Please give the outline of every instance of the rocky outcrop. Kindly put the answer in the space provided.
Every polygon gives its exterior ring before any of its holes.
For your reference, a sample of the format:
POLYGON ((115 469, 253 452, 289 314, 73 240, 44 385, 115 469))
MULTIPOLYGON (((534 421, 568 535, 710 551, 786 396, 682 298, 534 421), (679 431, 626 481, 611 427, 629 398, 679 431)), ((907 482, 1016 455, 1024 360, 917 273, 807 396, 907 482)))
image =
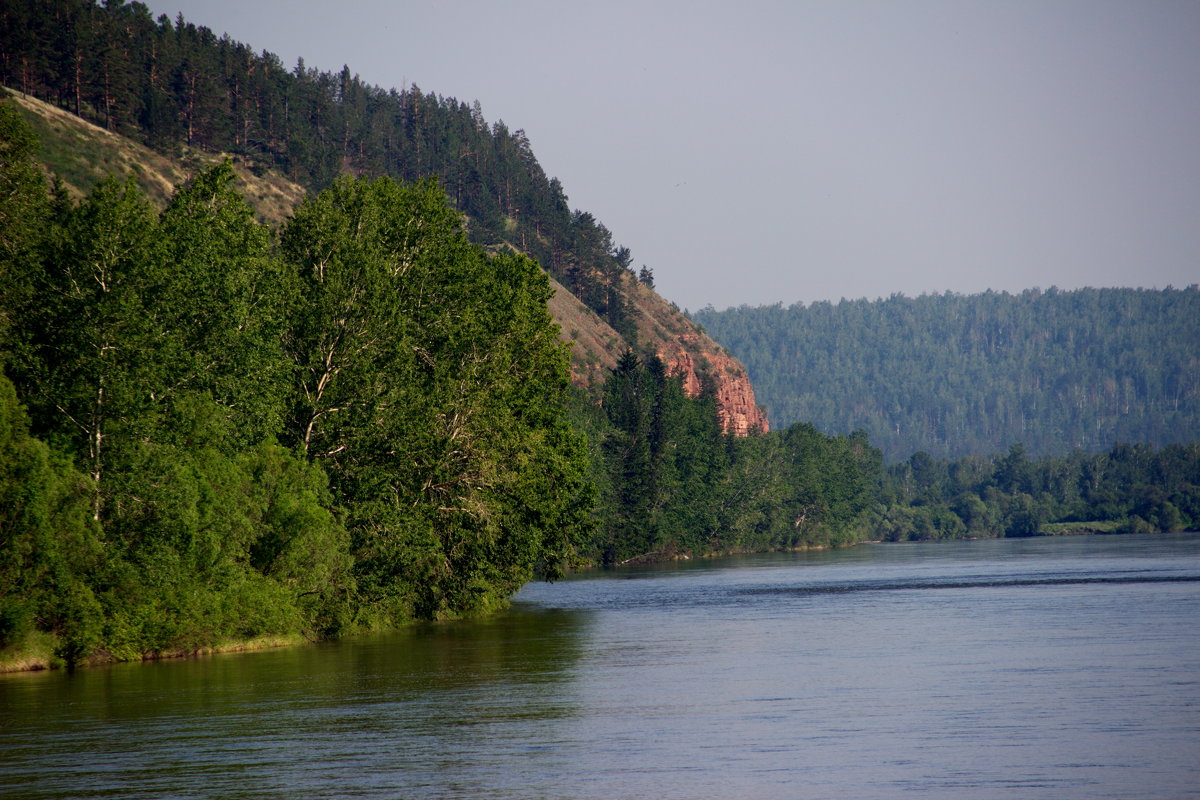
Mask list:
POLYGON ((736 365, 736 373, 728 375, 725 381, 718 383, 717 392, 719 411, 725 430, 738 436, 747 436, 754 432, 765 433, 769 432, 769 425, 765 409, 756 403, 753 388, 745 368, 739 362, 733 361, 736 365))
POLYGON ((657 353, 667 367, 669 374, 680 376, 685 392, 690 396, 696 396, 702 391, 704 383, 701 375, 712 379, 718 404, 718 413, 725 431, 738 436, 746 436, 756 431, 766 433, 769 429, 766 413, 755 401, 754 391, 744 367, 706 336, 688 333, 681 336, 677 347, 665 346, 657 353), (699 354, 703 366, 698 372, 695 354, 699 354))
MULTIPOLYGON (((754 431, 767 432, 769 427, 765 410, 755 402, 754 392, 745 367, 673 305, 631 275, 627 275, 622 290, 636 316, 640 352, 656 354, 664 363, 669 373, 680 378, 688 396, 698 396, 704 389, 706 381, 711 383, 717 399, 720 417, 725 431, 743 437, 754 431)), ((563 338, 572 342, 572 376, 578 385, 593 386, 601 384, 628 345, 617 333, 563 288, 555 284, 556 294, 550 305, 551 312, 562 328, 563 338)))
MULTIPOLYGON (((640 352, 659 356, 670 374, 680 378, 685 392, 694 397, 703 392, 706 381, 710 382, 716 395, 721 422, 727 432, 743 437, 754 431, 768 432, 766 411, 755 402, 754 391, 744 366, 707 335, 677 308, 631 275, 624 276, 623 293, 636 317, 640 352)), ((560 338, 571 343, 571 369, 573 382, 586 388, 599 388, 629 345, 619 334, 551 277, 555 293, 549 304, 550 312, 561 328, 560 338)))

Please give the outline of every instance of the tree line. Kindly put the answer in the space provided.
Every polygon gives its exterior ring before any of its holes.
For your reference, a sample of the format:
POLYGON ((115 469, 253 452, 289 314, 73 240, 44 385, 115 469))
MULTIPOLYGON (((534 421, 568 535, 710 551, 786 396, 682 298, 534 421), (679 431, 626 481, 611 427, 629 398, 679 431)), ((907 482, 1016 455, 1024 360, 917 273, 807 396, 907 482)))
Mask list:
POLYGON ((226 164, 200 172, 156 213, 132 182, 105 181, 80 202, 47 188, 31 131, 8 104, 0 107, 0 653, 43 652, 67 665, 101 657, 125 660, 280 634, 317 638, 494 610, 535 574, 551 577, 576 566, 891 540, 1186 529, 1200 526, 1200 444, 1119 444, 1106 453, 1032 458, 1018 445, 1002 455, 939 459, 923 451, 889 467, 863 431, 830 436, 808 422, 740 438, 723 432, 711 384, 692 398, 658 359, 626 352, 596 398, 568 384, 567 352, 547 311, 549 283, 536 263, 522 255, 490 253, 467 240, 459 214, 436 184, 344 177, 306 200, 278 231, 256 221, 226 164))
POLYGON ((1119 441, 1164 444, 1189 442, 1200 428, 1200 287, 1181 289, 1132 289, 1028 290, 1021 293, 946 294, 866 300, 701 310, 693 318, 743 361, 761 399, 778 425, 807 420, 830 434, 863 429, 891 463, 922 450, 942 459, 1004 451, 1019 441, 1033 455, 1055 455, 1074 451, 1103 452, 1119 441))
POLYGON ((1200 442, 1172 443, 1159 448, 1145 443, 1117 443, 1099 454, 1073 450, 1066 454, 1034 457, 1018 442, 1005 451, 946 459, 921 451, 889 466, 862 430, 843 435, 824 434, 808 422, 742 438, 722 434, 710 391, 691 399, 655 359, 640 360, 628 352, 606 382, 602 407, 575 404, 575 426, 588 434, 600 509, 597 529, 584 552, 591 562, 613 564, 694 555, 848 545, 864 541, 895 541, 1028 536, 1065 533, 1149 533, 1200 529, 1200 442))
POLYGON ((567 421, 568 358, 546 306, 551 290, 545 274, 525 255, 489 253, 467 240, 459 215, 436 184, 345 177, 304 201, 278 233, 259 222, 235 189, 229 163, 199 173, 157 214, 132 182, 105 181, 79 203, 46 189, 31 133, 8 103, 0 103, 0 625, 0 647, 48 637, 68 664, 99 656, 126 659, 278 633, 315 637, 485 611, 499 606, 539 569, 552 576, 586 539, 593 523, 586 446, 567 421))
MULTIPOLYGON (((1113 436, 1155 442, 1138 400, 1147 385, 1169 400, 1149 407, 1185 438, 1195 432, 1196 361, 1176 356, 1195 340, 1195 290, 1160 293, 1051 292, 984 296, 978 307, 957 296, 888 300, 886 338, 918 351, 938 339, 974 355, 966 372, 947 354, 909 363, 845 322, 875 313, 867 302, 814 305, 803 346, 771 339, 750 311, 723 312, 753 335, 735 342, 709 309, 696 315, 747 361, 778 430, 739 439, 722 432, 711 386, 692 398, 656 358, 639 356, 617 277, 633 257, 590 214, 569 211, 561 186, 543 175, 522 132, 484 123, 480 108, 416 90, 384 92, 351 76, 297 68, 180 20, 153 19, 141 4, 19 0, 0 8, 0 74, 9 84, 162 149, 199 145, 287 171, 314 190, 279 231, 256 222, 225 165, 199 173, 156 213, 131 183, 104 182, 80 202, 46 186, 29 129, 0 101, 0 651, 43 641, 67 664, 98 657, 130 659, 281 632, 318 637, 493 610, 531 577, 575 566, 894 539, 1030 534, 1064 524, 1078 529, 1167 530, 1198 525, 1196 445, 1129 445, 1086 456, 1095 420, 1075 423, 1036 390, 1053 386, 1062 405, 1101 409, 1121 423, 1113 436), (569 387, 566 355, 545 307, 550 289, 539 262, 634 344, 596 396, 569 387), (1098 347, 1106 373, 1079 388, 1038 365, 1098 347), (790 413, 772 381, 790 376, 793 363, 823 378, 790 413), (1018 385, 981 400, 968 392, 993 365, 1014 361, 1018 385), (865 391, 866 364, 906 363, 882 406, 865 391), (911 447, 891 435, 894 409, 910 412, 899 427, 926 431, 911 447), (947 376, 933 407, 914 400, 930 375, 947 376), (1044 297, 1064 323, 1055 328, 1035 311, 1044 297), (780 355, 773 372, 755 368, 764 350, 780 355), (1050 427, 1072 432, 1062 441, 1033 435, 1050 427), (969 423, 995 411, 983 434, 969 423), (1158 316, 1170 333, 1145 325, 1158 316)), ((766 326, 794 333, 793 323, 777 315, 766 326)))
POLYGON ((1007 452, 990 456, 969 455, 956 459, 938 459, 923 451, 887 468, 875 512, 875 529, 881 539, 896 541, 998 536, 1031 536, 1046 533, 1150 533, 1200 529, 1200 441, 1183 444, 1168 444, 1159 449, 1144 443, 1118 443, 1104 453, 1088 454, 1078 450, 1066 455, 1031 458, 1022 444, 1013 445, 1007 452))
POLYGON ((316 71, 300 60, 290 68, 273 55, 178 18, 153 17, 145 5, 118 0, 98 4, 93 0, 13 0, 0 7, 0 83, 47 101, 99 125, 170 154, 184 146, 234 154, 260 167, 277 169, 312 191, 324 189, 345 173, 411 182, 436 176, 456 208, 470 217, 470 239, 493 250, 516 250, 530 255, 636 347, 636 325, 617 276, 633 269, 630 251, 614 242, 611 232, 589 213, 571 209, 560 181, 545 175, 523 130, 510 130, 502 120, 488 125, 480 106, 409 87, 386 89, 365 83, 345 65, 339 72, 316 71))
POLYGON ((48 647, 64 664, 184 652, 268 635, 327 636, 494 610, 535 574, 553 578, 565 568, 728 552, 845 544, 865 537, 864 516, 877 492, 881 460, 862 435, 831 438, 806 425, 743 440, 723 432, 712 385, 691 398, 660 361, 627 351, 597 397, 569 386, 567 352, 548 313, 549 282, 536 263, 523 255, 490 253, 467 240, 458 214, 436 184, 344 177, 306 200, 277 231, 255 220, 228 163, 199 172, 157 213, 132 181, 106 180, 79 202, 46 185, 31 131, 11 105, 0 102, 0 584, 0 653, 48 647))
POLYGON ((581 402, 576 408, 576 427, 587 432, 599 498, 597 531, 585 553, 589 561, 607 564, 695 555, 846 545, 870 537, 867 514, 879 490, 881 457, 861 433, 830 437, 803 423, 782 431, 739 437, 723 432, 713 389, 708 385, 697 397, 686 396, 679 377, 669 375, 658 358, 641 359, 627 351, 605 383, 601 406, 581 402))

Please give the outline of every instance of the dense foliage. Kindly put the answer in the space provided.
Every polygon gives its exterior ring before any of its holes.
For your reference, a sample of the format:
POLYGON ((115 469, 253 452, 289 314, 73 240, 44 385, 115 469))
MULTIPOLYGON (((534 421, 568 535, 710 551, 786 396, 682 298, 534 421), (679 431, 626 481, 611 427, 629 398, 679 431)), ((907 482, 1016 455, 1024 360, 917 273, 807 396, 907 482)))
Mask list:
POLYGON ((705 554, 847 544, 868 537, 867 514, 877 494, 881 468, 880 456, 861 435, 829 437, 802 423, 783 431, 740 438, 722 432, 712 391, 693 398, 685 395, 679 378, 669 376, 656 358, 643 363, 631 352, 624 356, 606 384, 602 408, 580 404, 577 414, 593 445, 593 471, 601 488, 599 530, 586 554, 598 562, 613 564, 691 554, 705 554))
POLYGON ((1157 532, 1200 529, 1200 442, 1164 446, 1118 443, 1102 454, 1076 450, 1067 455, 1031 458, 1020 443, 997 455, 971 455, 954 460, 938 459, 923 451, 887 467, 861 431, 845 436, 827 436, 808 423, 740 439, 721 433, 711 395, 686 398, 677 379, 665 375, 660 362, 642 362, 627 353, 606 384, 603 409, 576 403, 575 424, 588 432, 601 500, 598 533, 583 552, 594 561, 615 564, 685 555, 844 545, 865 540, 897 541, 1071 533, 1157 532))
POLYGON ((882 300, 700 311, 693 316, 714 337, 742 359, 775 425, 805 420, 830 433, 863 429, 891 463, 922 450, 940 458, 1003 451, 1019 441, 1035 455, 1061 454, 1076 449, 1100 453, 1119 441, 1139 441, 1159 445, 1190 441, 1200 429, 1200 287, 1177 290, 1090 289, 1009 294, 895 296, 882 300))
POLYGON ((1006 453, 990 457, 968 456, 952 461, 936 459, 922 451, 888 468, 874 523, 881 539, 898 540, 1030 535, 1067 532, 1156 532, 1200 529, 1200 442, 1171 444, 1157 450, 1150 445, 1119 443, 1105 453, 1089 454, 1077 451, 1065 456, 1031 459, 1021 445, 1014 445, 1006 453))
POLYGON ((467 240, 458 215, 434 184, 400 185, 390 179, 342 178, 301 206, 279 235, 255 221, 226 164, 197 174, 161 213, 154 213, 132 183, 105 182, 79 203, 48 195, 33 159, 34 143, 10 106, 0 103, 0 290, 4 312, 0 352, 0 647, 52 634, 61 659, 72 663, 100 653, 123 659, 269 634, 320 635, 494 609, 540 568, 556 571, 589 531, 591 498, 585 447, 566 422, 567 357, 545 305, 551 289, 543 272, 524 255, 491 255, 467 240))
POLYGON ((93 0, 13 0, 0 6, 0 83, 55 104, 104 127, 169 153, 182 145, 235 154, 259 165, 277 168, 312 191, 326 188, 341 174, 391 176, 407 183, 437 175, 456 208, 469 216, 471 239, 493 249, 516 249, 530 255, 634 345, 637 333, 616 276, 631 268, 632 257, 590 213, 570 210, 561 182, 546 177, 523 130, 510 131, 501 120, 488 126, 478 102, 469 104, 405 86, 398 90, 367 85, 346 66, 338 73, 320 72, 299 62, 289 70, 277 57, 178 18, 153 18, 145 5, 118 0, 100 5, 93 0))

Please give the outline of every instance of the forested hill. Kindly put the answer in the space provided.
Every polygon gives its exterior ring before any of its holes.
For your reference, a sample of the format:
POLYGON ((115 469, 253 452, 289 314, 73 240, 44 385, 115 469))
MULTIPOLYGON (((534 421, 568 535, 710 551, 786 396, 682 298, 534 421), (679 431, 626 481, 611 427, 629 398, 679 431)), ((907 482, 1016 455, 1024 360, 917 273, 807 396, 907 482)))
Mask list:
POLYGON ((11 0, 0 5, 0 83, 172 157, 188 152, 229 153, 238 165, 264 176, 276 171, 313 193, 328 187, 338 175, 387 176, 409 182, 435 177, 467 222, 468 237, 493 252, 518 252, 532 256, 570 295, 553 305, 563 331, 576 342, 572 370, 577 382, 597 386, 626 348, 665 359, 695 384, 706 375, 717 384, 730 430, 764 427, 743 370, 673 308, 668 319, 660 318, 668 303, 643 303, 654 280, 651 267, 634 265, 633 256, 592 213, 571 209, 562 184, 544 172, 524 131, 486 120, 481 105, 411 87, 384 88, 364 83, 348 66, 336 73, 311 69, 301 61, 289 68, 276 56, 179 18, 153 17, 144 4, 86 0, 11 0), (668 342, 655 335, 668 329, 678 332, 668 342))
POLYGON ((764 307, 706 308, 692 316, 746 364, 761 400, 778 426, 809 420, 828 434, 862 429, 891 462, 923 450, 939 458, 999 452, 1019 442, 1033 455, 1060 455, 1077 448, 1093 452, 1105 450, 1118 441, 1163 444, 1193 440, 1200 431, 1200 290, 1194 285, 1186 289, 1146 290, 1125 289, 1029 290, 1020 294, 932 295, 764 307))
MULTIPOLYGON (((473 239, 490 246, 512 245, 537 258, 551 272, 569 278, 568 287, 606 312, 608 299, 596 297, 605 283, 595 279, 622 267, 610 233, 588 213, 570 211, 562 185, 544 174, 523 130, 510 130, 502 120, 489 125, 477 101, 471 104, 409 86, 399 90, 367 85, 346 66, 337 74, 280 62, 279 57, 182 19, 154 18, 143 4, 71 0, 13 0, 0 11, 0 83, 55 104, 106 129, 171 153, 181 145, 244 157, 264 168, 277 167, 289 178, 313 191, 325 188, 340 174, 388 175, 409 182, 437 174, 450 198, 471 220, 473 239)), ((615 308, 608 315, 619 324, 622 316, 615 308)))
MULTIPOLYGON (((554 286, 534 261, 520 254, 490 253, 467 240, 460 215, 435 183, 346 176, 303 200, 279 225, 257 218, 230 160, 198 171, 158 207, 131 176, 109 176, 80 198, 47 183, 36 135, 15 102, 0 98, 0 671, 140 658, 368 630, 497 609, 536 572, 550 576, 581 562, 614 564, 673 556, 848 543, 869 536, 865 515, 880 481, 878 455, 862 437, 825 437, 810 426, 738 437, 711 382, 694 392, 666 360, 626 350, 603 384, 603 406, 568 385, 568 356, 549 311, 554 286)), ((646 340, 681 333, 645 325, 646 340)))

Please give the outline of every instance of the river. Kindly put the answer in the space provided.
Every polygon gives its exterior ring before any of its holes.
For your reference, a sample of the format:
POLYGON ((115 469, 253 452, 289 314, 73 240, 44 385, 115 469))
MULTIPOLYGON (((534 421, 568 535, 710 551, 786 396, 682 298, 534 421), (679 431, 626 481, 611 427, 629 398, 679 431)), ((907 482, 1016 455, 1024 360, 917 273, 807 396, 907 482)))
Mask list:
POLYGON ((759 555, 590 574, 524 588, 509 611, 485 621, 423 626, 394 634, 269 651, 51 673, 0 676, 0 797, 13 798, 651 798, 1166 798, 1200 797, 1200 534, 867 545, 829 552, 759 555))

